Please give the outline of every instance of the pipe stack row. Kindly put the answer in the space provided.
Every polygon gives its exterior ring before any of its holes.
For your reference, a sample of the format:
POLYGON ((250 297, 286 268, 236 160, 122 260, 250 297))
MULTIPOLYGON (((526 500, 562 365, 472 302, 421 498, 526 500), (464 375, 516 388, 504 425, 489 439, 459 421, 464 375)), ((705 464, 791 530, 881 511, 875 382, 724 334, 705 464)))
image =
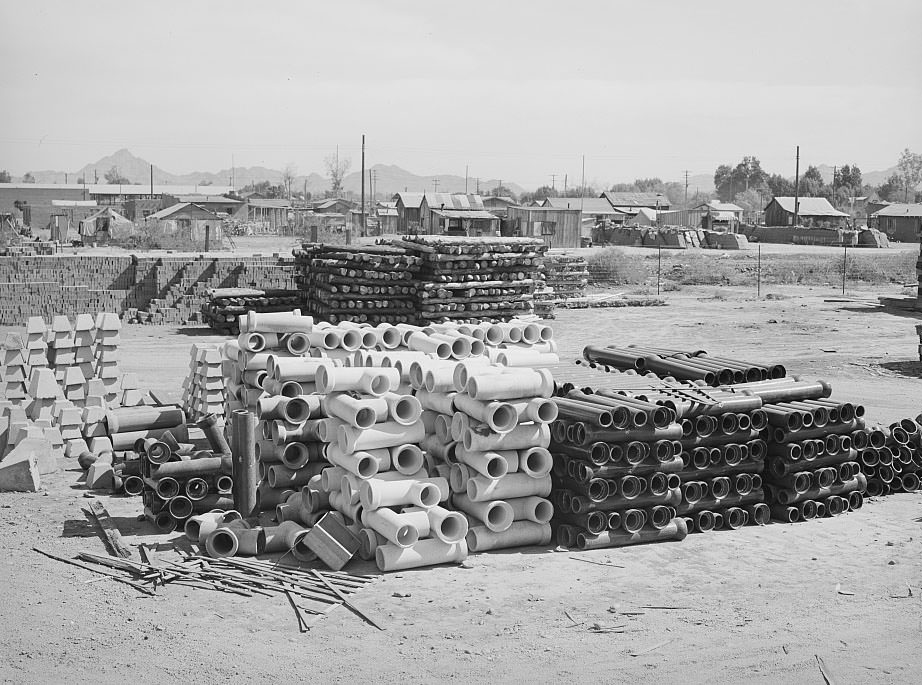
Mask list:
POLYGON ((542 240, 530 238, 432 236, 416 235, 392 241, 394 245, 406 249, 421 261, 417 283, 418 293, 412 307, 420 322, 456 320, 505 320, 534 313, 534 295, 546 245, 542 240))
MULTIPOLYGON (((565 388, 558 385, 559 396, 555 398, 559 416, 552 426, 554 465, 554 503, 557 510, 557 543, 563 546, 582 549, 615 547, 660 540, 682 540, 688 533, 687 522, 676 514, 682 502, 681 481, 678 474, 682 469, 682 429, 673 411, 616 391, 565 388)), ((642 376, 614 373, 615 379, 624 375, 626 383, 636 383, 642 376)), ((644 383, 651 384, 657 379, 645 379, 644 383)))
POLYGON ((716 386, 783 378, 787 372, 781 364, 755 364, 743 361, 713 356, 702 350, 688 351, 633 345, 622 347, 611 345, 606 347, 588 346, 584 348, 583 356, 587 361, 620 369, 652 372, 661 377, 671 377, 677 380, 700 381, 709 386, 716 386))
MULTIPOLYGON (((217 509, 233 509, 231 494, 233 486, 231 457, 206 450, 196 450, 192 444, 179 441, 170 430, 155 438, 142 438, 137 441, 136 450, 140 455, 140 477, 143 483, 142 496, 145 517, 156 526, 159 531, 166 532, 184 528, 186 522, 191 516, 217 509)), ((134 488, 134 481, 129 481, 129 488, 134 488)))
POLYGON ((346 321, 369 323, 413 323, 417 317, 414 310, 417 291, 416 276, 421 259, 401 247, 380 245, 353 247, 307 244, 294 253, 301 268, 300 282, 306 309, 319 319, 335 323, 346 321))
POLYGON ((734 385, 733 392, 761 398, 768 423, 765 433, 768 449, 765 476, 766 499, 773 519, 784 522, 796 522, 824 516, 836 515, 862 507, 866 481, 857 459, 857 447, 868 444, 869 434, 865 429, 864 406, 830 400, 831 387, 822 381, 812 382, 783 378, 734 385))
POLYGON ((207 299, 201 305, 202 321, 216 331, 228 335, 239 333, 238 320, 239 316, 249 311, 264 313, 271 312, 287 312, 300 305, 302 299, 298 291, 290 290, 266 290, 250 288, 223 288, 209 290, 207 299))
POLYGON ((189 374, 184 378, 181 405, 189 419, 196 421, 209 414, 223 414, 226 401, 226 390, 222 367, 222 353, 219 344, 192 344, 191 349, 189 374))
MULTIPOLYGON (((553 390, 553 379, 546 369, 524 369, 494 364, 485 355, 460 362, 416 361, 411 370, 411 380, 425 409, 426 438, 423 446, 435 469, 449 479, 452 507, 466 516, 469 530, 466 537, 469 550, 475 552, 548 543, 552 536, 550 522, 554 510, 550 500, 552 458, 547 448, 550 443, 549 423, 556 417, 556 407, 549 399, 553 390)), ((501 324, 508 335, 513 324, 501 324)))
POLYGON ((867 492, 868 496, 885 495, 897 492, 910 492, 919 490, 922 485, 922 418, 922 413, 914 419, 907 418, 895 423, 884 429, 869 430, 866 444, 856 445, 861 469, 867 480, 867 492))

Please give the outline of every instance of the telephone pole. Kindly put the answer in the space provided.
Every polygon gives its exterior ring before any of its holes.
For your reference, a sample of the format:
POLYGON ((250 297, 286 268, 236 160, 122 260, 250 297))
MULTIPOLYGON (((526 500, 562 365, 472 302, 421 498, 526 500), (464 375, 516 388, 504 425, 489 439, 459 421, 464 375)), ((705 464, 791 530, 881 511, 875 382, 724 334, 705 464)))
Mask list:
POLYGON ((799 144, 796 148, 795 186, 794 220, 793 226, 797 226, 798 222, 799 208, 799 144))
POLYGON ((439 179, 435 178, 432 182, 433 184, 434 192, 438 192, 438 187, 440 183, 439 179))
POLYGON ((689 171, 685 169, 685 186, 684 201, 685 207, 687 210, 688 199, 689 171))
POLYGON ((550 174, 552 181, 552 189, 556 189, 555 186, 555 182, 557 174, 551 173, 553 174, 550 174))
POLYGON ((836 189, 836 182, 837 166, 834 165, 832 180, 832 203, 834 207, 836 203, 835 191, 836 189))
POLYGON ((360 215, 361 219, 360 235, 364 236, 366 228, 365 217, 365 134, 362 135, 361 158, 361 211, 360 215))
POLYGON ((469 194, 468 193, 468 186, 469 172, 469 168, 467 164, 465 167, 465 195, 469 194))
POLYGON ((564 195, 565 197, 567 192, 568 178, 568 174, 564 173, 564 195))

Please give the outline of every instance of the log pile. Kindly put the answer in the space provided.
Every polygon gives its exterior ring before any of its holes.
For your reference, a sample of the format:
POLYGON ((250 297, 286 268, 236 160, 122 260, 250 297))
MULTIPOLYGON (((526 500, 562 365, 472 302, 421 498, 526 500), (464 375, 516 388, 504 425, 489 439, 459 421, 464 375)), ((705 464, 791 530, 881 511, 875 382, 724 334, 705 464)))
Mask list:
POLYGON ((300 284, 306 311, 318 320, 336 323, 347 321, 373 324, 390 323, 412 323, 416 321, 417 277, 421 259, 402 247, 382 245, 351 247, 307 243, 295 253, 297 261, 301 265, 300 284))
POLYGON ((202 321, 216 331, 227 335, 239 333, 238 318, 250 311, 261 313, 290 311, 299 306, 302 300, 298 290, 264 290, 252 288, 220 288, 209 291, 207 300, 201 306, 202 321))
POLYGON ((544 266, 535 295, 535 313, 547 319, 555 307, 570 308, 581 308, 589 306, 585 298, 589 275, 588 262, 581 256, 562 254, 547 254, 544 258, 544 266))
POLYGON ((456 320, 504 320, 534 313, 534 295, 546 246, 541 240, 528 238, 476 238, 441 236, 411 236, 390 242, 394 245, 406 249, 420 259, 416 312, 420 322, 456 320))

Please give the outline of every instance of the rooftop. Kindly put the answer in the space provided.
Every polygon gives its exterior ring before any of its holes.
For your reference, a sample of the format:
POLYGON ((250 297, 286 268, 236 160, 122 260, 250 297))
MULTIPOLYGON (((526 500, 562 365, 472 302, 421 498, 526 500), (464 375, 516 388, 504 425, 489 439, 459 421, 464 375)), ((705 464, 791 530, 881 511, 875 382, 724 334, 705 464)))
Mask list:
POLYGON ((922 204, 915 204, 893 203, 874 213, 872 216, 907 217, 922 217, 922 204))
MULTIPOLYGON (((826 198, 818 197, 802 197, 798 199, 799 207, 797 213, 799 217, 819 216, 848 217, 848 214, 835 209, 826 198)), ((795 197, 776 197, 772 200, 778 203, 784 210, 790 213, 795 213, 795 197)))

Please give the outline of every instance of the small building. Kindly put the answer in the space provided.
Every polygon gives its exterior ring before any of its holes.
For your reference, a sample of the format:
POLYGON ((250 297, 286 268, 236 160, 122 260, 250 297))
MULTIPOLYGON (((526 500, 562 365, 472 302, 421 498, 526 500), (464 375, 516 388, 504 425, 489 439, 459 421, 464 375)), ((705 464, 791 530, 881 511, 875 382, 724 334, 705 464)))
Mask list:
POLYGON ((723 202, 712 200, 701 204, 693 209, 702 211, 700 227, 706 230, 736 232, 742 220, 744 209, 732 203, 723 202))
POLYGON ((489 196, 482 198, 484 209, 485 209, 501 219, 506 217, 507 208, 516 205, 515 200, 507 196, 489 196))
POLYGON ((562 209, 577 209, 581 211, 583 223, 587 223, 590 228, 598 224, 607 222, 614 225, 623 225, 631 217, 631 213, 624 210, 614 208, 605 198, 586 197, 582 198, 562 197, 547 197, 539 206, 562 209))
POLYGON ((583 236, 582 217, 579 208, 564 208, 524 206, 508 207, 506 219, 503 223, 503 235, 538 238, 542 238, 550 248, 581 248, 583 236))
POLYGON ((407 192, 398 192, 393 197, 398 214, 398 229, 399 233, 406 235, 419 233, 421 228, 421 219, 420 210, 425 193, 407 192))
POLYGON ((395 202, 389 201, 378 201, 373 209, 374 215, 377 220, 377 231, 379 235, 399 234, 399 221, 398 210, 395 202))
POLYGON ((91 200, 52 200, 52 214, 49 221, 50 235, 51 241, 66 242, 78 239, 80 222, 88 216, 98 212, 97 202, 91 200))
POLYGON ((427 235, 442 234, 476 236, 490 236, 499 234, 500 219, 484 208, 482 198, 476 194, 425 193, 420 208, 421 225, 420 232, 427 235))
POLYGON ((328 198, 311 203, 313 211, 320 214, 327 213, 334 213, 347 215, 351 211, 357 208, 358 204, 349 200, 341 198, 328 198))
POLYGON ((80 222, 79 233, 81 238, 84 242, 93 241, 105 242, 112 239, 120 239, 128 236, 135 232, 135 224, 111 207, 103 207, 80 222))
POLYGON ((147 217, 146 223, 159 222, 163 229, 164 233, 181 235, 190 238, 196 242, 221 241, 223 237, 223 220, 213 212, 203 207, 190 203, 179 203, 159 211, 147 217))
POLYGON ((887 235, 890 240, 901 242, 916 242, 922 240, 922 204, 915 204, 893 203, 875 212, 871 217, 872 225, 887 235))
POLYGON ((671 207, 668 197, 663 193, 651 192, 634 192, 604 191, 600 197, 605 198, 613 207, 621 209, 635 209, 643 207, 656 210, 669 210, 671 207))
MULTIPOLYGON (((799 206, 796 213, 798 218, 798 225, 810 228, 839 228, 847 222, 849 215, 833 208, 826 198, 818 197, 803 197, 798 200, 799 206)), ((766 226, 794 226, 795 208, 795 197, 775 197, 767 205, 764 212, 766 226)))
POLYGON ((246 224, 248 232, 277 232, 283 228, 287 228, 289 224, 289 215, 292 210, 292 204, 286 199, 261 199, 250 197, 237 209, 232 218, 235 222, 246 224))
POLYGON ((193 194, 183 195, 171 195, 167 194, 162 197, 161 208, 166 208, 174 204, 183 203, 190 203, 207 209, 217 214, 223 214, 229 216, 235 213, 243 203, 239 200, 218 195, 193 194))
POLYGON ((643 226, 656 226, 658 211, 645 207, 638 207, 636 215, 629 220, 628 225, 643 226))

